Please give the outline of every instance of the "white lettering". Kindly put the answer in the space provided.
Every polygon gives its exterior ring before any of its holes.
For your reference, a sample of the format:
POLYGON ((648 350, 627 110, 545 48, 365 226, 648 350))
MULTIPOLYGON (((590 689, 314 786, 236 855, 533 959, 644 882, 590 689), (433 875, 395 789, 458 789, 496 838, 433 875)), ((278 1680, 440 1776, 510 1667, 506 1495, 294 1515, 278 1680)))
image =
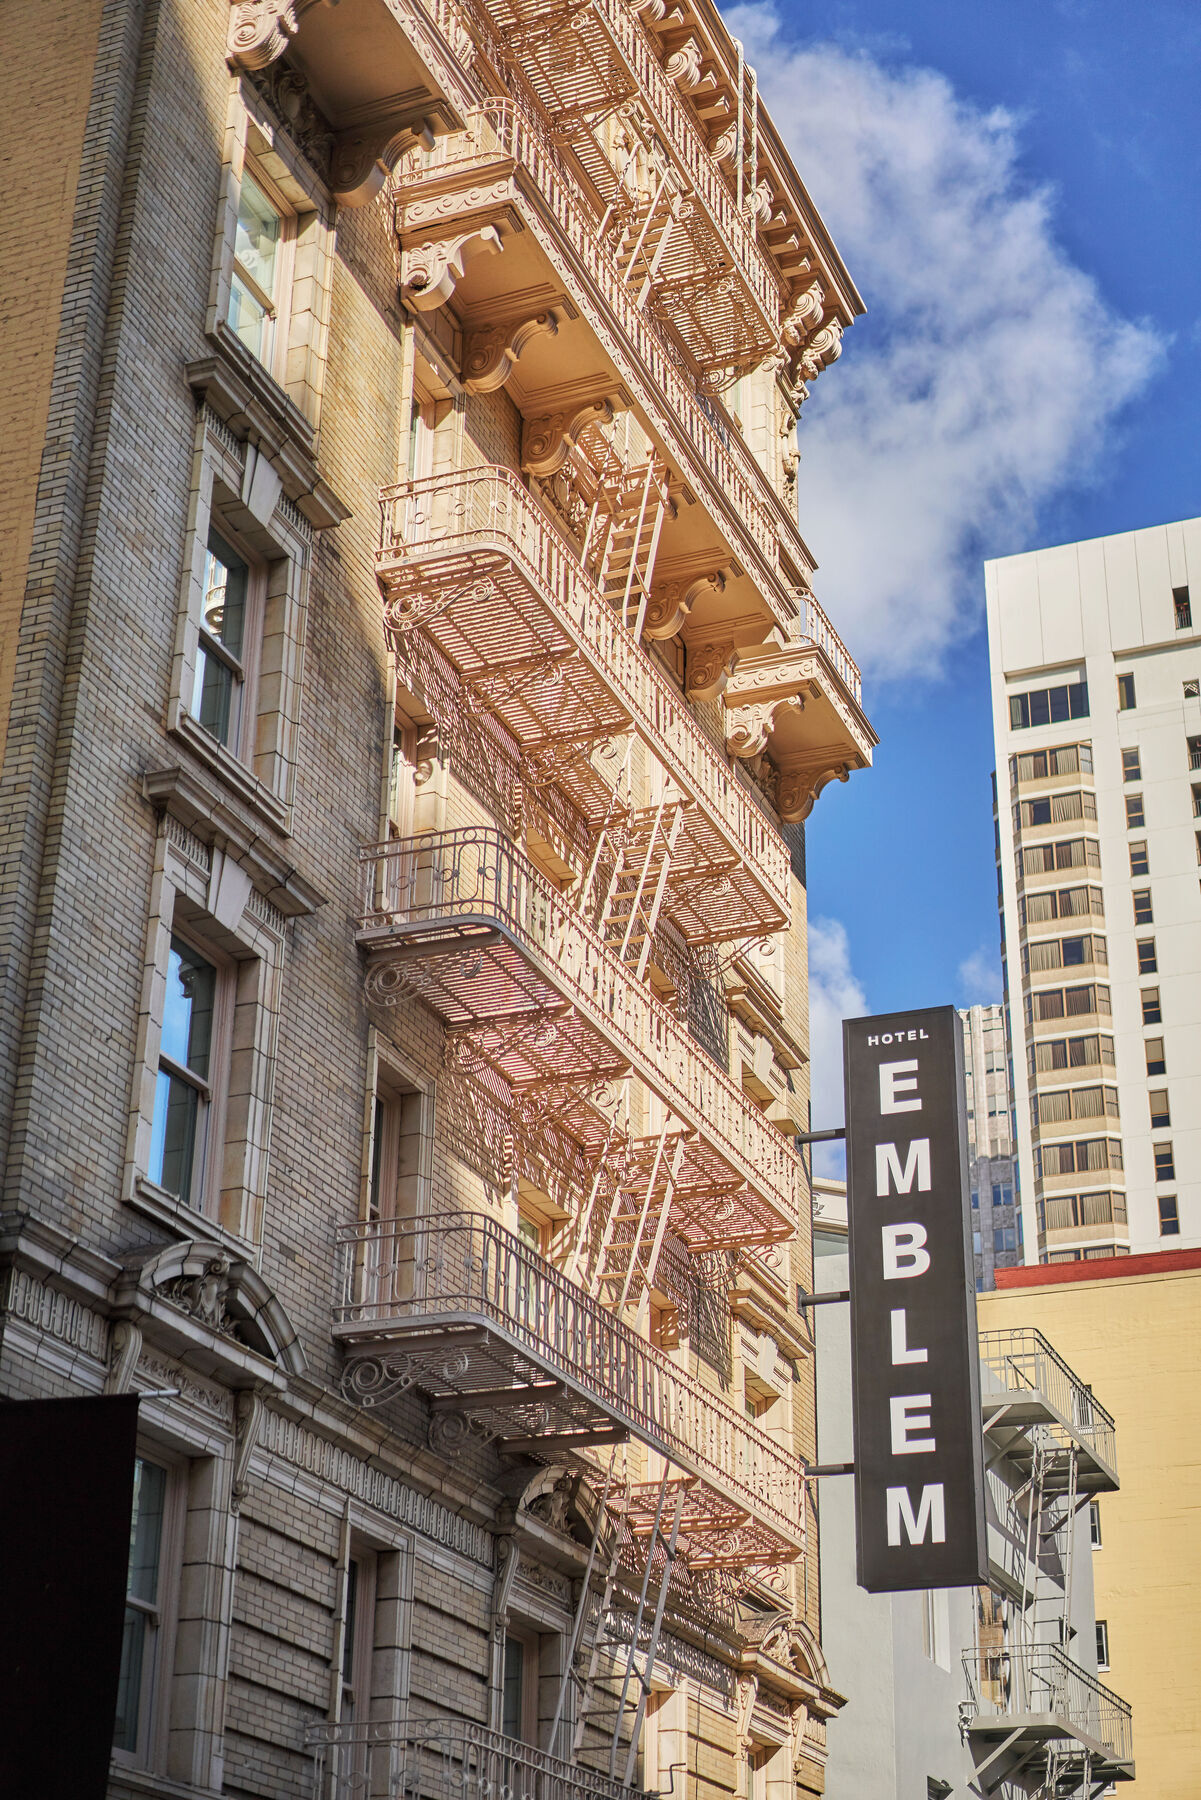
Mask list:
POLYGON ((929 1453, 937 1450, 934 1436, 913 1436, 915 1432, 931 1430, 931 1395, 894 1396, 890 1398, 891 1448, 893 1455, 929 1453))
POLYGON ((910 1194, 916 1176, 918 1192, 930 1191, 931 1185, 931 1168, 930 1139, 910 1140, 904 1169, 900 1166, 896 1143, 880 1144, 876 1148, 877 1197, 886 1197, 890 1191, 890 1176, 893 1185, 891 1191, 902 1194, 910 1194))
POLYGON ((869 1047, 878 1046, 880 1041, 878 1036, 869 1035, 866 1040, 866 1042, 869 1047))
POLYGON ((911 1364, 924 1363, 928 1361, 928 1349, 920 1347, 907 1347, 907 1336, 906 1313, 904 1309, 894 1309, 890 1313, 891 1336, 891 1362, 894 1367, 911 1364))
POLYGON ((944 1486, 940 1483, 923 1487, 916 1516, 910 1498, 908 1489, 904 1487, 891 1487, 885 1489, 888 1545, 900 1548, 902 1522, 910 1545, 922 1543, 929 1528, 931 1543, 944 1543, 946 1539, 944 1486))
POLYGON ((930 1269, 930 1256, 925 1247, 927 1236, 924 1226, 916 1221, 882 1227, 884 1280, 907 1279, 923 1275, 930 1269))
POLYGON ((880 1110, 883 1115, 921 1110, 921 1099, 916 1097, 918 1061, 914 1059, 892 1063, 882 1063, 879 1068, 880 1090, 880 1110), (915 1097, 902 1099, 898 1095, 913 1093, 915 1097))

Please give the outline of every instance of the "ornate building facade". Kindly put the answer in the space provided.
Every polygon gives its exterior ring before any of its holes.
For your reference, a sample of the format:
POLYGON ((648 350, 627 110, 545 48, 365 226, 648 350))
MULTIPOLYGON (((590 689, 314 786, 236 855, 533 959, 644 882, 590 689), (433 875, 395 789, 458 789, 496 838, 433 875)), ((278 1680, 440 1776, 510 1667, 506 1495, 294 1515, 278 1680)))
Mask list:
POLYGON ((10 215, 0 563, 2 1298, 2 1390, 9 1398, 140 1391, 142 1436, 112 1795, 472 1796, 505 1788, 611 1800, 630 1788, 745 1800, 820 1793, 838 1682, 822 1654, 815 1523, 813 1342, 796 1296, 813 1288, 810 1188, 794 1140, 808 1125, 804 821, 822 789, 872 761, 857 668, 818 603, 795 507, 797 411, 862 307, 732 41, 708 0, 566 6, 519 0, 48 0, 9 58, 13 134, 29 170, 10 215))

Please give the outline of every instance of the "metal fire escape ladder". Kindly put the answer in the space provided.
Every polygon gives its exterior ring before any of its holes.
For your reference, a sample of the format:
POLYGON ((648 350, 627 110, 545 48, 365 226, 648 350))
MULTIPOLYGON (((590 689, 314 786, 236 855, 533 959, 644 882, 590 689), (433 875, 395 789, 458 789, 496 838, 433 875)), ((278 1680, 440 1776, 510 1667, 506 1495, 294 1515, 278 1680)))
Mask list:
POLYGON ((623 488, 609 526, 600 563, 600 584, 606 597, 636 638, 640 637, 644 624, 658 546, 667 504, 664 474, 659 464, 652 457, 641 471, 634 470, 632 484, 623 488))
MULTIPOLYGON (((612 1522, 610 1500, 619 1485, 628 1503, 629 1485, 627 1448, 624 1444, 611 1453, 605 1474, 569 1639, 566 1643, 555 1709, 550 1728, 549 1743, 551 1754, 558 1754, 558 1733, 566 1722, 567 1696, 573 1684, 580 1685, 585 1698, 599 1665, 601 1631, 610 1612, 614 1587, 620 1563, 621 1531, 612 1522), (598 1606, 593 1584, 602 1536, 610 1526, 603 1584, 598 1606), (587 1676, 580 1682, 577 1671, 590 1615, 593 1623, 587 1676)), ((575 1722, 574 1746, 577 1750, 582 1736, 585 1707, 582 1698, 575 1722)))
POLYGON ((654 933, 666 889, 671 860, 681 827, 683 802, 665 793, 651 813, 631 820, 613 866, 613 870, 601 914, 600 930, 624 962, 633 964, 638 981, 644 980, 654 933))
POLYGON ((620 1734, 631 1682, 637 1679, 638 1693, 622 1784, 628 1787, 633 1784, 639 1746, 668 1593, 674 1568, 686 1492, 683 1486, 676 1486, 670 1528, 665 1536, 662 1530, 663 1513, 668 1494, 669 1468, 665 1463, 657 1499, 654 1522, 649 1539, 638 1606, 633 1625, 619 1706, 610 1746, 609 1775, 614 1778, 620 1747, 620 1734), (640 1668, 638 1660, 638 1642, 645 1613, 657 1547, 662 1552, 663 1562, 652 1625, 640 1668))
POLYGON ((677 1137, 669 1157, 668 1142, 671 1123, 669 1118, 662 1126, 646 1184, 640 1184, 640 1197, 635 1212, 630 1191, 619 1185, 606 1223, 598 1259, 596 1282, 599 1297, 619 1314, 641 1297, 641 1281, 652 1281, 670 1214, 672 1195, 684 1150, 683 1137, 677 1137))

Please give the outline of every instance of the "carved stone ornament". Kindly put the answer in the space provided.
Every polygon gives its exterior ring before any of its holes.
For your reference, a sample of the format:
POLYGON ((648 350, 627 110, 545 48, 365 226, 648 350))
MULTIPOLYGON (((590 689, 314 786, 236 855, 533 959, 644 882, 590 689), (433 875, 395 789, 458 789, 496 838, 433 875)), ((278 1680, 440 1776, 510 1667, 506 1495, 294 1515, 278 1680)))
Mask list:
POLYGON ((606 397, 589 401, 576 408, 528 419, 524 422, 522 440, 522 468, 533 476, 545 479, 557 473, 566 463, 571 448, 588 424, 608 424, 616 416, 613 399, 606 397))
POLYGON ((772 731, 776 710, 784 704, 796 704, 778 696, 767 700, 733 706, 727 713, 725 734, 727 748, 733 756, 743 759, 753 758, 762 755, 772 731))
POLYGON ((258 1390, 246 1389, 237 1394, 235 1404, 235 1454, 231 1485, 231 1511, 238 1513, 249 1490, 249 1468, 252 1455, 257 1445, 264 1409, 263 1395, 258 1390))
POLYGON ((820 283, 815 280, 798 296, 781 327, 781 335, 784 343, 796 349, 822 324, 824 317, 824 291, 820 283))
POLYGON ((718 699, 724 691, 737 654, 734 644, 726 643, 689 644, 687 648, 685 687, 687 697, 693 701, 710 701, 718 699))
POLYGON ((708 591, 719 593, 724 590, 727 578, 725 570, 719 568, 688 580, 668 581, 654 586, 648 604, 643 630, 645 636, 654 639, 666 639, 677 635, 698 600, 708 591))
POLYGON ((468 262, 480 254, 499 254, 503 247, 501 236, 495 226, 486 224, 402 250, 400 286, 405 303, 418 312, 433 311, 445 304, 462 278, 468 262))
POLYGON ((228 59, 234 65, 248 72, 264 68, 281 56, 298 30, 298 0, 234 0, 230 16, 227 46, 228 59))
POLYGON ((378 195, 386 180, 405 154, 418 149, 429 151, 434 147, 435 137, 428 121, 423 119, 387 120, 341 132, 334 141, 330 169, 330 186, 336 200, 343 206, 358 207, 366 205, 378 195))
POLYGON ((710 153, 716 162, 728 161, 734 155, 738 141, 738 129, 736 123, 732 123, 720 132, 713 140, 710 146, 710 153))
POLYGON ((556 335, 558 328, 558 319, 553 311, 545 310, 533 316, 496 325, 486 329, 470 331, 467 335, 463 361, 464 384, 470 392, 480 394, 490 393, 503 387, 521 355, 530 342, 542 335, 556 335))
POLYGON ((668 57, 664 65, 664 72, 668 79, 676 84, 685 92, 693 91, 701 84, 703 53, 700 45, 695 39, 689 38, 668 57))
POLYGON ((157 1328, 159 1338, 171 1314, 178 1314, 216 1339, 226 1338, 277 1365, 286 1373, 302 1374, 306 1365, 299 1339, 278 1298, 254 1265, 219 1244, 189 1239, 162 1249, 125 1271, 117 1286, 118 1315, 134 1324, 149 1339, 157 1328))
POLYGON ((804 379, 812 380, 841 355, 842 324, 837 320, 833 320, 815 333, 808 342, 800 358, 800 372, 804 379))
POLYGON ((778 777, 775 797, 777 810, 785 823, 798 823, 807 818, 823 788, 835 779, 845 783, 849 780, 850 768, 848 764, 842 763, 833 767, 827 766, 782 770, 778 777))
POLYGON ((306 77, 299 71, 288 64, 277 62, 253 74, 254 85, 284 126, 293 141, 321 176, 328 176, 331 152, 336 136, 335 130, 313 100, 306 77))

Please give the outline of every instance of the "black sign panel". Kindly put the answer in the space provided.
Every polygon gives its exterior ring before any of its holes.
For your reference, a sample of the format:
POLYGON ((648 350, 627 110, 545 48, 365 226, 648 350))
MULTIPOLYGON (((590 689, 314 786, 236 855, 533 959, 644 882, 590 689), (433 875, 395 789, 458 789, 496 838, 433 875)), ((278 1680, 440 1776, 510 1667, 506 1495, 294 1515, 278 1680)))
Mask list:
POLYGON ((844 1022, 853 1403, 859 1585, 872 1592, 973 1585, 987 1577, 976 1309, 968 1219, 968 1177, 961 1038, 955 1009, 948 1007, 844 1022))

